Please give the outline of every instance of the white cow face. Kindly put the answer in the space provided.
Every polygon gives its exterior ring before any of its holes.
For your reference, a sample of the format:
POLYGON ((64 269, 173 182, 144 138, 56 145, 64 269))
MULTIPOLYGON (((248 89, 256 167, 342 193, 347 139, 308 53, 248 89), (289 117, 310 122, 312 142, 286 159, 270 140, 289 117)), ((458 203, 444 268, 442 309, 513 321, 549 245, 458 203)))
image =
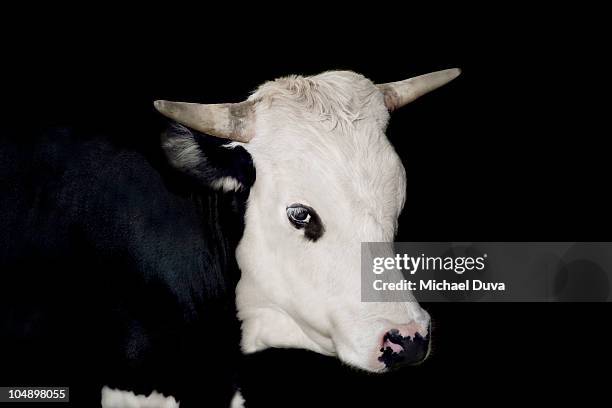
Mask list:
POLYGON ((405 172, 400 160, 384 133, 389 117, 388 112, 449 81, 458 75, 458 70, 446 70, 405 81, 378 86, 362 76, 348 71, 329 72, 311 77, 288 77, 264 84, 244 103, 232 105, 199 105, 159 102, 155 105, 164 114, 204 132, 238 141, 251 155, 258 174, 250 192, 245 219, 245 231, 236 253, 242 276, 236 291, 239 317, 242 321, 242 347, 245 352, 253 352, 270 347, 298 347, 329 355, 337 355, 344 362, 366 370, 379 372, 401 363, 414 363, 425 359, 429 348, 430 317, 416 302, 361 302, 361 242, 392 242, 405 197, 405 172))

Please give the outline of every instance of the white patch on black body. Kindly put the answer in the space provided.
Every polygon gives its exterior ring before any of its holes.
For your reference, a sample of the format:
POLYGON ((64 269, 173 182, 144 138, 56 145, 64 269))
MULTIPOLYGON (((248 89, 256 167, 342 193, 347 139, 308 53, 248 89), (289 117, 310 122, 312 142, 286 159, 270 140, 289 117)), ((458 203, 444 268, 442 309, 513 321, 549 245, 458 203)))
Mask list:
POLYGON ((237 180, 233 177, 229 176, 225 176, 219 178, 215 180, 210 184, 212 188, 223 191, 227 192, 234 191, 238 191, 243 189, 243 185, 237 180))
POLYGON ((148 396, 140 395, 136 395, 132 392, 115 389, 111 389, 105 385, 102 390, 102 396, 101 400, 102 408, 179 408, 179 403, 171 396, 165 397, 164 395, 154 391, 148 396))

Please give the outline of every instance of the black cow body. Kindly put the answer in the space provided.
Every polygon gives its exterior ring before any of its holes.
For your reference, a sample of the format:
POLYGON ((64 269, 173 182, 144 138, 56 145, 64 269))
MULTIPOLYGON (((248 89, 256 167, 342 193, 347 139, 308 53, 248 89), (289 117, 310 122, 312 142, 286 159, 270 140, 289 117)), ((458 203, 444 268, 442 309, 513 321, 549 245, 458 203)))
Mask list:
MULTIPOLYGON (((227 405, 233 394, 234 369, 239 353, 239 324, 236 318, 234 289, 240 275, 233 254, 242 232, 244 203, 248 192, 228 193, 213 191, 200 181, 177 173, 166 164, 156 135, 151 135, 156 147, 146 152, 112 138, 58 129, 41 135, 13 132, 3 139, 0 148, 0 347, 0 385, 70 386, 74 406, 99 406, 102 385, 148 394, 154 389, 181 399, 181 407, 227 405)), ((244 149, 225 150, 212 138, 197 134, 198 143, 209 159, 201 165, 222 166, 218 158, 230 154, 247 163, 250 159, 244 149)))

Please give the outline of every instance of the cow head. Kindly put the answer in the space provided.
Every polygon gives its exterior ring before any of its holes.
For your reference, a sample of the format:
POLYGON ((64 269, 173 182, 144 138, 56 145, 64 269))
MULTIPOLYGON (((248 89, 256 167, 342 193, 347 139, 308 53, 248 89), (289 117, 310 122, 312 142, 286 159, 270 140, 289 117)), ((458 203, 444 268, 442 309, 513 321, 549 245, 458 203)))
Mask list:
MULTIPOLYGON (((162 114, 198 131, 228 140, 227 149, 243 146, 251 155, 257 174, 250 191, 245 218, 245 231, 236 253, 242 275, 236 290, 238 311, 242 324, 242 347, 245 352, 253 352, 270 347, 299 347, 338 357, 344 362, 369 371, 383 371, 399 362, 418 362, 427 356, 430 333, 430 317, 416 302, 362 302, 360 298, 361 242, 392 242, 405 197, 406 179, 402 163, 385 134, 390 112, 455 78, 460 70, 452 69, 428 74, 403 81, 379 85, 353 72, 335 71, 309 77, 292 76, 265 83, 243 103, 204 105, 156 100, 155 106, 162 114)), ((176 166, 191 167, 198 161, 198 153, 189 142, 182 146, 171 140, 166 142, 176 166)), ((211 183, 228 191, 240 187, 240 180, 226 176, 211 183)))

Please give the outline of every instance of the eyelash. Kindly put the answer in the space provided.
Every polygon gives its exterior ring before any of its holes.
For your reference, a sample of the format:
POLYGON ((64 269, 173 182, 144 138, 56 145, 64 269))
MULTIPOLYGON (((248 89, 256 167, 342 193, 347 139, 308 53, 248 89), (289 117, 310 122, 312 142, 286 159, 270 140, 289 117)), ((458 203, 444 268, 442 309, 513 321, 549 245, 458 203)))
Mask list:
POLYGON ((311 215, 309 209, 303 206, 299 205, 294 205, 287 207, 286 211, 288 217, 290 221, 295 227, 300 228, 306 225, 311 220, 311 215), (305 212, 307 216, 303 220, 296 218, 296 216, 304 214, 305 212))

